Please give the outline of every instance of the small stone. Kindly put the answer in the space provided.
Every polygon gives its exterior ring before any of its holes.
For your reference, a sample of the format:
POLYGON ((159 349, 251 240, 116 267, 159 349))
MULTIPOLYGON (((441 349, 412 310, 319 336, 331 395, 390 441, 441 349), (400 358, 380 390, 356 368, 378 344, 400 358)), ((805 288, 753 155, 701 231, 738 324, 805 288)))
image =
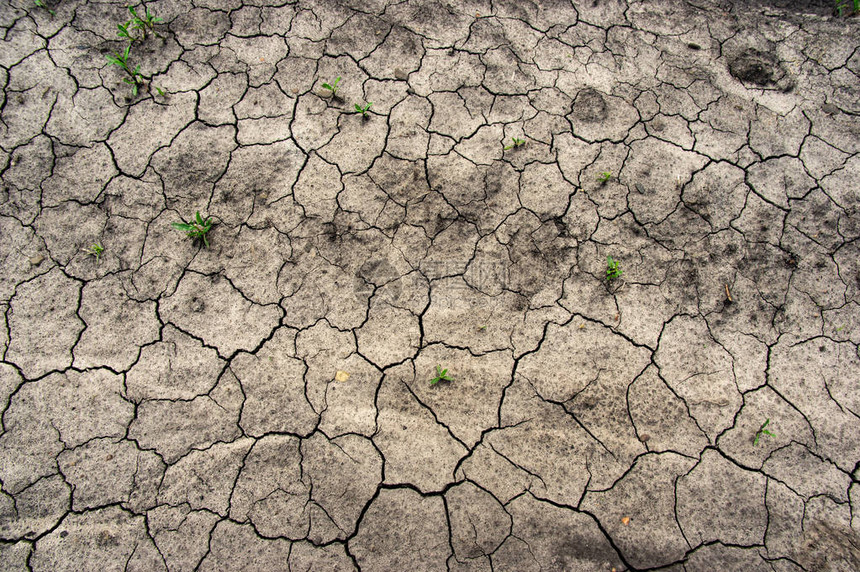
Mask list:
POLYGON ((639 437, 640 442, 646 442, 650 439, 650 435, 646 434, 644 434, 639 437))
POLYGON ((42 254, 37 254, 32 256, 29 260, 29 261, 32 266, 37 266, 43 262, 45 258, 42 254))
POLYGON ((408 79, 408 74, 401 68, 395 68, 394 73, 395 78, 398 80, 404 81, 408 79))
POLYGON ((822 110, 826 113, 832 115, 839 113, 839 108, 832 104, 828 103, 827 103, 822 106, 822 110))
POLYGON ((630 517, 626 516, 624 517, 622 517, 621 521, 624 526, 628 525, 630 521, 630 517))

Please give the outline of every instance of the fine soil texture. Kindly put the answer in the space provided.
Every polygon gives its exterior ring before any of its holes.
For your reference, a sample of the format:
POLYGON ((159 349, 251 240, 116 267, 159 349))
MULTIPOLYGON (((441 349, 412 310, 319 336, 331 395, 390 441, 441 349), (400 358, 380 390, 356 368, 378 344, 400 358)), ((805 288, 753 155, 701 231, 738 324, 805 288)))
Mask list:
POLYGON ((850 3, 706 0, 156 0, 128 8, 125 0, 1 0, 0 25, 0 571, 262 571, 692 571, 849 572, 860 568, 860 20, 850 3))

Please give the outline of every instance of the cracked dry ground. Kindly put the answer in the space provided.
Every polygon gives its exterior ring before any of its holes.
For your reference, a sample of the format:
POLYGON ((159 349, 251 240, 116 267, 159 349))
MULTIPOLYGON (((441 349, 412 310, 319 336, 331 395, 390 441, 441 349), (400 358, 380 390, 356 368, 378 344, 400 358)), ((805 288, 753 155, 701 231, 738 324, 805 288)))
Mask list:
POLYGON ((0 412, 0 569, 58 571, 318 570, 415 571, 647 570, 845 571, 859 568, 860 312, 860 80, 859 18, 832 18, 831 6, 737 2, 389 1, 232 0, 152 1, 161 36, 134 44, 131 59, 168 96, 132 93, 103 55, 122 50, 115 27, 127 17, 125 2, 51 1, 55 15, 19 0, 0 4, 0 177, 0 412), (170 226, 198 210, 217 221, 205 250, 170 226), (607 255, 620 260, 624 276, 606 286, 607 255), (332 101, 320 86, 339 75, 341 99, 332 101), (455 381, 429 384, 438 363, 455 381), (374 102, 368 120, 349 112, 364 101, 374 102), (99 260, 83 251, 95 242, 105 246, 99 260))

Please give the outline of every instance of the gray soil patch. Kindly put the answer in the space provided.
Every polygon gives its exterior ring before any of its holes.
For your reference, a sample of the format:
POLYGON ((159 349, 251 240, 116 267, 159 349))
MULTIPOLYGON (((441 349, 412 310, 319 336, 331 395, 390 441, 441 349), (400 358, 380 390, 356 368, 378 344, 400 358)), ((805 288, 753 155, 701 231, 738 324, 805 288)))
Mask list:
POLYGON ((831 1, 789 2, 422 0, 156 0, 134 8, 161 20, 131 28, 127 71, 104 56, 121 59, 127 46, 116 30, 132 17, 124 0, 0 0, 0 571, 553 571, 692 570, 844 571, 860 568, 860 193, 860 17, 835 16, 831 1), (187 236, 197 212, 214 223, 204 241, 187 236))

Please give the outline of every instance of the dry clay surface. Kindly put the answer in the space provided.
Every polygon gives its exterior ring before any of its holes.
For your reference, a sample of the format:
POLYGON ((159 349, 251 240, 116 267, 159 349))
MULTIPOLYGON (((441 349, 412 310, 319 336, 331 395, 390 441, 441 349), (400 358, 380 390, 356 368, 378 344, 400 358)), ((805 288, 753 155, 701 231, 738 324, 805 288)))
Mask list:
POLYGON ((164 21, 129 51, 145 80, 137 97, 105 55, 123 51, 116 24, 127 21, 126 2, 45 0, 55 14, 26 0, 0 4, 0 569, 43 571, 468 571, 643 570, 846 571, 860 569, 860 356, 860 18, 834 17, 831 4, 741 2, 502 0, 159 0, 145 6, 164 21), (198 211, 214 220, 207 249, 170 227, 198 211), (607 256, 620 261, 622 277, 606 281, 607 256), (432 385, 438 364, 454 379, 432 385), (321 86, 340 77, 336 99, 321 86), (367 119, 352 111, 372 101, 367 119))

